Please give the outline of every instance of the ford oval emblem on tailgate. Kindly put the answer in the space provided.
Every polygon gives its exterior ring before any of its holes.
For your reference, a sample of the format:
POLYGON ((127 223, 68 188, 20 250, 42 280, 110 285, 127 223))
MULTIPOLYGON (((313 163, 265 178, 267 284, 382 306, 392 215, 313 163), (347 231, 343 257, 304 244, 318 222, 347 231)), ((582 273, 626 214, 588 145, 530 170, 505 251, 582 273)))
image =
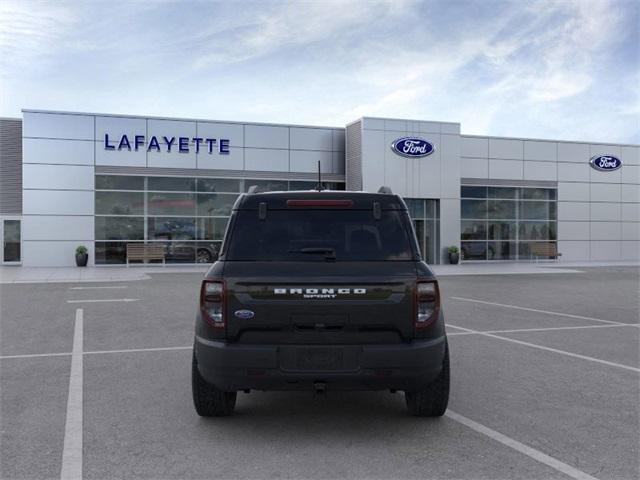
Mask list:
POLYGON ((250 310, 238 310, 234 312, 234 314, 237 318, 244 319, 250 319, 254 317, 254 312, 250 310))

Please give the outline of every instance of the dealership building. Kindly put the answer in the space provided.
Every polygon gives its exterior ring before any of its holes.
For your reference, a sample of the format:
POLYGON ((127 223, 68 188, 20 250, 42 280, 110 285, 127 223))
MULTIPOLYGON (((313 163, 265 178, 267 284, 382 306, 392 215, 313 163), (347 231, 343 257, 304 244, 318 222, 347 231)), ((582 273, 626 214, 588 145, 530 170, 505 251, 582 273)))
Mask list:
POLYGON ((75 248, 81 244, 88 248, 89 265, 127 264, 128 245, 162 245, 166 263, 211 262, 216 258, 232 207, 237 197, 255 184, 261 190, 309 190, 317 186, 319 161, 325 189, 377 191, 383 185, 405 198, 425 260, 431 263, 447 263, 447 247, 460 247, 464 262, 551 260, 560 252, 559 262, 640 260, 640 145, 463 135, 459 123, 363 117, 343 127, 327 127, 31 110, 23 110, 22 119, 0 119, 0 235, 4 241, 0 259, 6 265, 41 266, 75 266, 75 248))

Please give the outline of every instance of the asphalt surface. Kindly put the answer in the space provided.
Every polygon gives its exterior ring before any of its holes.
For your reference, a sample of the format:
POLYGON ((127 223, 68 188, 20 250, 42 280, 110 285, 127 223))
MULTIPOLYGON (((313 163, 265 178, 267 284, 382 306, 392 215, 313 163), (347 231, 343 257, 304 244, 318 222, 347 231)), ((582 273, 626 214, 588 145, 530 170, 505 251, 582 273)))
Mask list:
POLYGON ((219 419, 202 419, 195 414, 191 401, 190 378, 192 331, 200 278, 198 274, 155 274, 151 280, 102 284, 36 284, 2 285, 0 293, 0 478, 60 478, 65 437, 75 433, 65 427, 76 309, 83 309, 82 432, 82 475, 89 479, 132 478, 425 478, 494 479, 571 478, 565 471, 512 445, 523 445, 572 468, 574 478, 634 479, 639 477, 640 351, 639 274, 635 267, 600 267, 569 274, 453 276, 440 278, 451 351, 452 385, 450 403, 451 417, 424 419, 407 416, 402 394, 329 392, 319 396, 309 392, 239 394, 236 416, 219 419), (508 439, 498 442, 494 435, 464 425, 456 414, 508 439), (89 302, 85 301, 135 299, 127 302, 89 302))

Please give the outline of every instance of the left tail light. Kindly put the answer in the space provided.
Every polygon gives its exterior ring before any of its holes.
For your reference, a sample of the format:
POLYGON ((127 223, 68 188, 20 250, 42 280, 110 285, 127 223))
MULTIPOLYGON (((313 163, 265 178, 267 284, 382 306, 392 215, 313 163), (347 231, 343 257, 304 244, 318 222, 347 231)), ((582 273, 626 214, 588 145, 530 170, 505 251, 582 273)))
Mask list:
POLYGON ((225 328, 225 287, 224 282, 220 281, 204 280, 202 283, 200 298, 200 307, 202 315, 205 321, 214 328, 225 328))
POLYGON ((438 318, 440 307, 440 300, 438 284, 436 280, 427 280, 416 282, 415 309, 415 328, 424 328, 432 324, 438 318))

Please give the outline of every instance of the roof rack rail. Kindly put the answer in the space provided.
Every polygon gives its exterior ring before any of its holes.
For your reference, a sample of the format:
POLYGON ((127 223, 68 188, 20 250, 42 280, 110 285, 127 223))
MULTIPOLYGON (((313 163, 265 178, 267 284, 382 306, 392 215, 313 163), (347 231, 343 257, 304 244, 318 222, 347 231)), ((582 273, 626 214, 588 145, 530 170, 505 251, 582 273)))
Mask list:
POLYGON ((247 193, 250 194, 255 194, 260 192, 260 187, 257 185, 251 185, 248 190, 247 193))
POLYGON ((390 187, 386 186, 381 186, 378 191, 377 193, 386 194, 393 194, 393 193, 390 187))

